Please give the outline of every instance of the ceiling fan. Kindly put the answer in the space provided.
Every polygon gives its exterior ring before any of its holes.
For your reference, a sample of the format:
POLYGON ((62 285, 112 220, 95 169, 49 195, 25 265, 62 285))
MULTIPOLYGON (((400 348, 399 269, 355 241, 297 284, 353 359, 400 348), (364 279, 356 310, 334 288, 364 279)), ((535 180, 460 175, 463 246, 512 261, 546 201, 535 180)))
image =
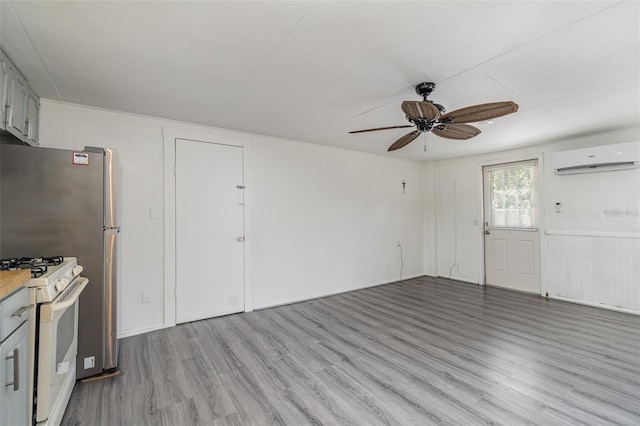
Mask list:
POLYGON ((435 83, 423 82, 415 87, 416 94, 423 96, 423 101, 404 101, 400 106, 410 124, 352 131, 349 134, 392 129, 415 127, 416 129, 400 138, 389 147, 387 151, 393 151, 404 147, 417 138, 421 133, 430 132, 438 136, 449 139, 464 140, 469 139, 481 133, 479 129, 466 123, 484 121, 510 114, 518 111, 518 105, 511 101, 497 102, 480 104, 463 108, 447 113, 443 106, 426 98, 435 90, 435 83))

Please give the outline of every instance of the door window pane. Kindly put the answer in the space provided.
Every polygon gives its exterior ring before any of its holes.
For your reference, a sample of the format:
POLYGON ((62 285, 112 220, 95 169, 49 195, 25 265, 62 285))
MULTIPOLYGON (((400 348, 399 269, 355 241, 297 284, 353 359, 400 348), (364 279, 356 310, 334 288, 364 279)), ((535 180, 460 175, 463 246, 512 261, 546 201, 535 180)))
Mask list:
POLYGON ((489 222, 491 227, 525 228, 535 228, 534 204, 533 200, 534 194, 533 180, 534 174, 534 166, 529 164, 496 169, 489 172, 490 196, 490 213, 489 222))

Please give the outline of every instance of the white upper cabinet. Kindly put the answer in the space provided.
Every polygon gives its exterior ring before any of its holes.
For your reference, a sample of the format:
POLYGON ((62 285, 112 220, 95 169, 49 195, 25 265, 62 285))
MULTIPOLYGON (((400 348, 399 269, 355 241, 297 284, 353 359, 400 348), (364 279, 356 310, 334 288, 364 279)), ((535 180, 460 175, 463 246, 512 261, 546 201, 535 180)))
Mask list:
POLYGON ((30 90, 27 96, 26 106, 25 135, 26 142, 32 145, 38 145, 39 143, 38 131, 39 127, 39 111, 40 107, 39 103, 39 99, 33 90, 30 90))
POLYGON ((6 121, 7 90, 9 67, 9 63, 5 56, 0 51, 0 129, 5 129, 6 121))
POLYGON ((2 93, 0 97, 2 101, 2 108, 0 111, 0 118, 2 122, 2 128, 9 132, 21 140, 31 145, 39 145, 39 140, 38 136, 39 112, 40 105, 39 98, 29 86, 17 69, 4 54, 0 51, 0 81, 2 81, 2 93))
POLYGON ((17 137, 23 139, 25 135, 26 123, 26 108, 28 91, 26 83, 22 77, 13 68, 10 69, 9 78, 7 104, 7 110, 6 129, 17 137))

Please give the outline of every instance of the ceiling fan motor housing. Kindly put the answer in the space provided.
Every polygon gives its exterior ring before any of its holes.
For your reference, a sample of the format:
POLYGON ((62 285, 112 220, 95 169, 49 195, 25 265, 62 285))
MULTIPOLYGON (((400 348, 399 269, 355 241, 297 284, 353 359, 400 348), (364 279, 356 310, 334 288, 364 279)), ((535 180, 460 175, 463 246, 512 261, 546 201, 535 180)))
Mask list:
POLYGON ((436 86, 435 83, 429 82, 422 82, 415 87, 415 90, 418 95, 422 96, 425 101, 428 96, 434 91, 436 86))
POLYGON ((430 131, 433 127, 435 123, 425 119, 415 119, 411 117, 407 116, 406 115, 407 120, 416 126, 416 129, 420 132, 426 132, 430 131))

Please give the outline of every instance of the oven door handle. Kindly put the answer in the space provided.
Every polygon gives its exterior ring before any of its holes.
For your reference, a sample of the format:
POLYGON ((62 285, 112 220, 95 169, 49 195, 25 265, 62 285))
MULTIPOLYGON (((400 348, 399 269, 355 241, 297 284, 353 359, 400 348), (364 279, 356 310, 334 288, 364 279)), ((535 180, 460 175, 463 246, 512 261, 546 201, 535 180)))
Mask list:
POLYGON ((51 307, 51 312, 52 314, 56 312, 64 310, 73 305, 79 297, 81 293, 89 282, 87 278, 83 277, 79 277, 78 282, 74 289, 72 294, 68 298, 68 299, 62 302, 57 303, 53 303, 51 307))
POLYGON ((84 289, 89 283, 89 279, 84 277, 77 277, 78 283, 74 287, 71 293, 67 296, 67 300, 60 302, 54 302, 50 304, 43 306, 40 312, 40 322, 49 322, 53 319, 53 315, 57 312, 63 311, 74 304, 84 289))
POLYGON ((40 323, 48 323, 53 321, 57 313, 65 310, 74 305, 78 299, 81 293, 89 282, 87 278, 83 277, 79 277, 74 280, 78 284, 73 284, 73 288, 69 287, 65 289, 64 300, 56 301, 55 300, 61 297, 59 295, 53 302, 42 304, 40 308, 40 323))

